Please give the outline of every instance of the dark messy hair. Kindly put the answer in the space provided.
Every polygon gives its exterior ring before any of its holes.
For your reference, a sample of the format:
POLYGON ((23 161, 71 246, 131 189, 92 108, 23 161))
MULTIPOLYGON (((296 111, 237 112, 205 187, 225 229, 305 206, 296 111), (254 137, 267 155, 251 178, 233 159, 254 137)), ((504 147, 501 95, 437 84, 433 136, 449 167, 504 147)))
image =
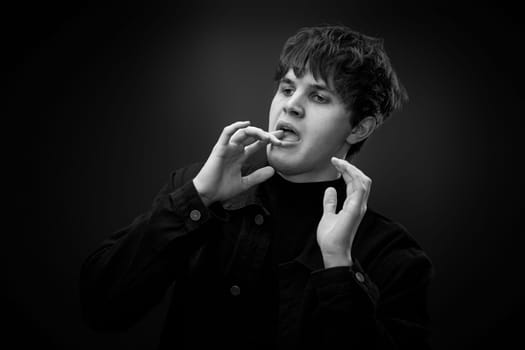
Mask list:
MULTIPOLYGON (((309 70, 316 80, 323 79, 328 85, 331 81, 335 89, 342 99, 346 109, 352 112, 350 123, 353 127, 366 117, 371 116, 375 117, 378 125, 382 123, 409 98, 406 91, 400 83, 387 55, 383 47, 383 40, 367 36, 341 25, 333 26, 327 25, 303 28, 287 40, 282 50, 274 79, 279 82, 291 68, 297 77, 301 77, 309 70)), ((367 139, 352 145, 347 154, 347 159, 359 151, 367 139)))

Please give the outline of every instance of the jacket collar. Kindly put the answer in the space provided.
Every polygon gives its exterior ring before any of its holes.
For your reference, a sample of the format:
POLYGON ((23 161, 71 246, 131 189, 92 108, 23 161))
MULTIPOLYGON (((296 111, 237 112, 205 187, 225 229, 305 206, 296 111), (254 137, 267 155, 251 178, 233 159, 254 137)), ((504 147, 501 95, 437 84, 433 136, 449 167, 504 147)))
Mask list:
POLYGON ((266 215, 270 215, 270 213, 264 205, 261 197, 260 190, 260 186, 254 186, 249 189, 238 195, 233 197, 228 200, 222 202, 223 208, 227 210, 237 210, 248 206, 255 205, 260 207, 266 215))

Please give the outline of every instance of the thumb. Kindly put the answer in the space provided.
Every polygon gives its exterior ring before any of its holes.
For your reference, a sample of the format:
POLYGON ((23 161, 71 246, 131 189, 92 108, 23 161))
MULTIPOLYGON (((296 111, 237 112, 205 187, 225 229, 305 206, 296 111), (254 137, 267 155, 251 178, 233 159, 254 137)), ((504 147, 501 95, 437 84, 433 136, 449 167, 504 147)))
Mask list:
POLYGON ((323 200, 323 204, 324 214, 329 213, 335 213, 337 205, 337 194, 336 190, 332 187, 328 187, 325 191, 323 200))
POLYGON ((274 175, 275 170, 270 166, 266 166, 266 167, 261 168, 242 178, 243 188, 243 190, 246 190, 251 187, 257 184, 261 183, 265 181, 274 175))

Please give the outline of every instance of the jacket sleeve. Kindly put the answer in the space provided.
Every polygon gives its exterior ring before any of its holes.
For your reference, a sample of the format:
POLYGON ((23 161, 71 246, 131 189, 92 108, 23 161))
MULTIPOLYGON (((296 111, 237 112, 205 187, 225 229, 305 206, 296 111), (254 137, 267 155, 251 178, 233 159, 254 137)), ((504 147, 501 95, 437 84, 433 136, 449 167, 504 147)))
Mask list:
POLYGON ((169 286, 184 273, 188 257, 205 242, 208 232, 206 228, 215 219, 224 220, 225 212, 220 210, 220 203, 207 208, 203 203, 193 184, 192 180, 199 168, 196 165, 174 172, 167 183, 156 197, 150 210, 136 218, 130 225, 117 231, 107 239, 91 254, 85 260, 80 271, 80 294, 84 321, 94 330, 125 330, 135 323, 153 306, 160 302, 169 286))
POLYGON ((346 349, 429 349, 428 339, 429 335, 429 319, 427 311, 427 289, 434 271, 430 260, 421 249, 414 247, 393 252, 381 262, 381 273, 375 274, 378 284, 372 281, 362 268, 358 260, 352 267, 337 267, 315 271, 311 274, 311 280, 317 293, 319 304, 314 316, 316 326, 320 331, 320 340, 325 348, 336 347, 346 349))

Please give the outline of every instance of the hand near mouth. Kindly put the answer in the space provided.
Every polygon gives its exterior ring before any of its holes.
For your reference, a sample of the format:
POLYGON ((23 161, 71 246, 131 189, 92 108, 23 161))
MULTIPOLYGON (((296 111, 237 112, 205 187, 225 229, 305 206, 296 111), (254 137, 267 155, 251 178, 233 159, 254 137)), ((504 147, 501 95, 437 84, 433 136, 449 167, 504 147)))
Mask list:
POLYGON ((279 121, 276 126, 276 130, 279 131, 279 130, 283 131, 283 135, 281 140, 283 141, 283 145, 285 145, 293 143, 300 141, 300 136, 298 131, 295 126, 294 127, 291 123, 284 121, 279 121))
POLYGON ((204 166, 193 180, 194 185, 206 207, 214 202, 227 200, 255 185, 265 181, 274 174, 274 169, 269 166, 261 168, 246 176, 242 176, 241 169, 245 161, 253 154, 268 144, 279 146, 283 142, 277 137, 282 137, 284 133, 281 129, 270 133, 258 128, 251 126, 249 120, 235 123, 225 127, 204 166))

